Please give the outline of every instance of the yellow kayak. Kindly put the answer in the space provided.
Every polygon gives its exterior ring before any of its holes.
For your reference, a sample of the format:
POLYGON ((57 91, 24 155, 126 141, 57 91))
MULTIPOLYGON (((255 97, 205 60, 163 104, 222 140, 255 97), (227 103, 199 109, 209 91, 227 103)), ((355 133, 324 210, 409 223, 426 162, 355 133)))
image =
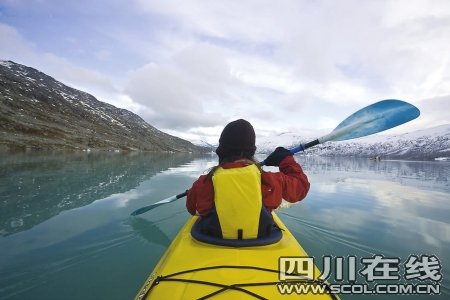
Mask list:
POLYGON ((135 299, 139 300, 144 299, 300 299, 339 299, 338 296, 330 293, 326 282, 322 281, 318 278, 320 273, 316 266, 311 266, 314 270, 312 277, 308 279, 304 273, 292 271, 297 269, 295 264, 285 268, 285 261, 291 262, 308 256, 304 250, 278 217, 273 213, 274 220, 281 230, 282 236, 278 242, 268 245, 244 247, 219 246, 200 242, 192 237, 191 230, 198 218, 193 216, 180 231, 145 282, 135 299))

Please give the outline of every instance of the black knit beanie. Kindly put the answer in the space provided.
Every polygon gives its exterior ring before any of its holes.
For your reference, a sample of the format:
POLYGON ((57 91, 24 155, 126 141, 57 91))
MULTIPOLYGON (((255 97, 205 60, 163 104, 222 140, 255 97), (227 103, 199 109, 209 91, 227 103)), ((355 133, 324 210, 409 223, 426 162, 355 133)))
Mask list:
POLYGON ((255 140, 255 132, 253 127, 248 121, 241 119, 231 122, 226 125, 221 134, 219 141, 219 145, 216 152, 219 157, 219 161, 226 157, 235 155, 239 155, 241 153, 249 153, 252 157, 256 151, 255 140))

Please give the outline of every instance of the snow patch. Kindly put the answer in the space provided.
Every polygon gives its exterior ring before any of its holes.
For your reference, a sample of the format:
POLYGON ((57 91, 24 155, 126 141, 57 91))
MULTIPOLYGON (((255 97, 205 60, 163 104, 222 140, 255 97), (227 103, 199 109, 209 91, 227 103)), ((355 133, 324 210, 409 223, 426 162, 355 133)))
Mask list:
POLYGON ((438 157, 434 159, 437 161, 450 161, 450 157, 438 157))
POLYGON ((0 61, 0 65, 1 65, 10 69, 12 69, 10 68, 14 65, 12 63, 7 61, 1 60, 0 61))

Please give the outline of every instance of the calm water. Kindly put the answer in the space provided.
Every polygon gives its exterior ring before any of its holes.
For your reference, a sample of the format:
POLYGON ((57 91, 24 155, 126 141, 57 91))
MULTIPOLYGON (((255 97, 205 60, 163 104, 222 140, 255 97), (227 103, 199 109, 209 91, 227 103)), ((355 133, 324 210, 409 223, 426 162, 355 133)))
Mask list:
MULTIPOLYGON (((132 299, 137 291, 169 244, 188 217, 184 207, 184 199, 158 208, 138 217, 128 217, 133 210, 183 191, 190 186, 196 177, 214 164, 215 156, 127 154, 36 154, 1 155, 0 160, 0 299, 132 299)), ((376 254, 391 258, 398 257, 403 262, 411 255, 437 255, 442 265, 443 279, 440 283, 442 294, 431 298, 449 298, 450 253, 450 162, 434 162, 372 161, 360 159, 297 157, 313 184, 308 196, 302 203, 280 210, 278 214, 310 255, 315 257, 320 267, 323 255, 364 258, 369 258, 376 254)), ((355 296, 343 296, 344 300, 360 298, 355 296)), ((412 296, 411 299, 424 299, 426 296, 412 296)), ((387 299, 377 295, 374 299, 387 299)), ((357 275, 360 282, 363 275, 357 275)))

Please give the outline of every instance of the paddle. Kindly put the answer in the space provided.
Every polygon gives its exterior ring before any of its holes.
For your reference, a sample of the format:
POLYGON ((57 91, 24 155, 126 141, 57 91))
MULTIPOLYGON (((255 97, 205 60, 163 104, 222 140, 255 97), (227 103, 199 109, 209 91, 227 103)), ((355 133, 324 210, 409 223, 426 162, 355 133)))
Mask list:
MULTIPOLYGON (((340 123, 332 132, 320 138, 305 144, 302 144, 290 150, 292 154, 298 153, 316 145, 324 143, 328 141, 338 141, 347 140, 370 135, 376 133, 392 128, 417 118, 420 114, 419 109, 409 103, 399 100, 390 99, 383 100, 363 108, 353 114, 340 123)), ((187 190, 186 192, 170 197, 150 205, 138 209, 130 215, 135 216, 146 212, 161 205, 173 202, 187 195, 187 190)), ((265 160, 259 163, 261 166, 265 165, 265 160)))

